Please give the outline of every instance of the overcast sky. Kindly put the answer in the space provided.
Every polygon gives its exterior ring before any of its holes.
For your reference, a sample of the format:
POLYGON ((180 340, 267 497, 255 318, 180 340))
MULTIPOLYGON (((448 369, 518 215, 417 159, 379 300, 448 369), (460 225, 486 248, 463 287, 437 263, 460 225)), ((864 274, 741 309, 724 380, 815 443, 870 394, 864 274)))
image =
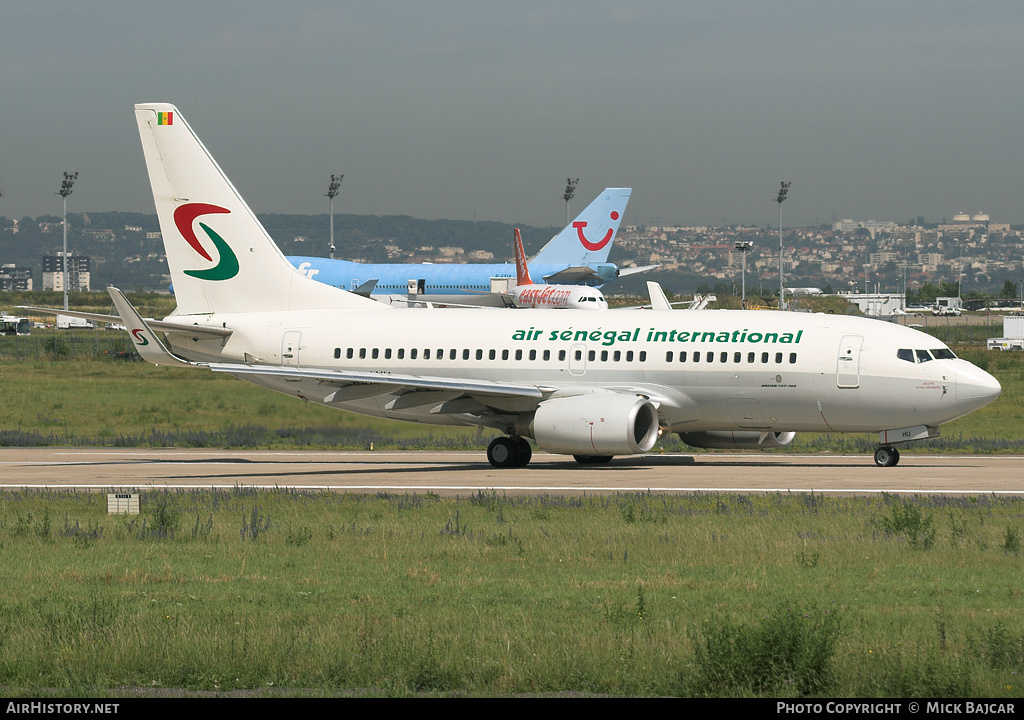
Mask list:
POLYGON ((0 34, 0 216, 59 215, 62 171, 79 171, 68 211, 154 211, 132 107, 137 101, 174 103, 257 213, 322 213, 329 208, 325 193, 331 172, 345 173, 336 212, 500 221, 542 226, 563 224, 565 179, 581 178, 570 210, 579 211, 604 187, 633 187, 625 222, 651 224, 778 224, 776 194, 781 180, 793 182, 782 212, 785 225, 807 225, 841 218, 936 222, 957 212, 988 212, 994 222, 1024 223, 1024 8, 1020 0, 819 2, 632 0, 369 0, 212 1, 4 0, 0 34))

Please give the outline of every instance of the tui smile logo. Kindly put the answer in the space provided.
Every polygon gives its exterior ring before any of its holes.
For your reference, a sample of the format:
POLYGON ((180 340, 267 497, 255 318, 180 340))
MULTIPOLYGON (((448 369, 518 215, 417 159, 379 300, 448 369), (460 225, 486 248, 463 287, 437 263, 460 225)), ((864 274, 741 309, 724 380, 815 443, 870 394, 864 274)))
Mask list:
MULTIPOLYGON (((588 240, 584 234, 584 230, 587 225, 587 221, 576 221, 572 223, 572 227, 576 229, 578 238, 583 247, 590 251, 597 251, 602 249, 611 241, 613 234, 613 230, 610 226, 601 240, 595 243, 588 240)), ((610 214, 610 218, 614 221, 618 220, 619 214, 616 210, 610 214)))
MULTIPOLYGON (((239 265, 237 257, 225 241, 205 223, 201 222, 199 224, 211 241, 219 254, 219 261, 214 267, 203 270, 184 270, 185 274, 203 280, 217 281, 230 279, 239 273, 239 265)), ((179 232, 193 249, 206 260, 213 262, 212 258, 197 237, 192 227, 194 220, 202 215, 231 213, 228 209, 214 205, 202 203, 190 203, 178 207, 174 212, 174 222, 179 232)))

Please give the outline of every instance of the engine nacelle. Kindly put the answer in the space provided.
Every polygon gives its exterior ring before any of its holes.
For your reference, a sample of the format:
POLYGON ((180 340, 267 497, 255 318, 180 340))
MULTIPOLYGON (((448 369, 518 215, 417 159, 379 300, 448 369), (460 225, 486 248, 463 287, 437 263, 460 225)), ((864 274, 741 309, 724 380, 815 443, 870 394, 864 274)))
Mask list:
POLYGON ((705 432, 679 433, 680 439, 686 444, 692 447, 703 448, 728 449, 762 449, 783 447, 791 443, 795 437, 795 432, 769 432, 765 434, 758 431, 703 431, 705 432))
POLYGON ((603 456, 637 454, 651 451, 659 436, 659 427, 657 410, 651 401, 640 397, 604 392, 578 396, 551 399, 540 404, 525 434, 534 438, 541 449, 552 453, 591 456, 603 456))

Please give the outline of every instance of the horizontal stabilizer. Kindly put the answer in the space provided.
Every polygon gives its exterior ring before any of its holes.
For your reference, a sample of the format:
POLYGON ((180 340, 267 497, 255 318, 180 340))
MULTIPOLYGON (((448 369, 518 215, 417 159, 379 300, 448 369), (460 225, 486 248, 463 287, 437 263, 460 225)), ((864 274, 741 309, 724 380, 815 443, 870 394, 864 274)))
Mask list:
POLYGON ((122 321, 131 336, 136 349, 142 358, 155 365, 162 366, 190 367, 192 363, 173 354, 164 346, 158 335, 141 317, 119 289, 111 286, 107 288, 122 321))
POLYGON ((617 275, 621 278, 626 276, 656 269, 660 267, 660 265, 649 265, 649 266, 625 268, 620 268, 617 275))
MULTIPOLYGON (((224 338, 230 336, 233 331, 227 328, 203 326, 192 324, 156 320, 146 317, 145 322, 151 329, 161 332, 173 332, 206 338, 224 338)), ((17 306, 21 309, 36 312, 73 317, 109 324, 123 324, 122 318, 118 315, 114 315, 48 308, 32 306, 17 306)))
POLYGON ((551 275, 544 276, 545 282, 549 284, 578 284, 585 281, 603 280, 601 277, 591 266, 581 265, 577 266, 568 267, 551 275))

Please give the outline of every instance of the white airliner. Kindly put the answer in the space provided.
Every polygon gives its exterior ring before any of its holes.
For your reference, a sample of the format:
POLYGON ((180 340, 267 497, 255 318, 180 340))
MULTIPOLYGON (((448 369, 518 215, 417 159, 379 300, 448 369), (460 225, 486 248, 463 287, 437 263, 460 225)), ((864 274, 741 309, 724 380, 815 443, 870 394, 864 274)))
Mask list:
POLYGON ((517 278, 516 286, 511 290, 511 298, 516 308, 608 310, 608 304, 602 292, 596 288, 577 285, 537 284, 531 278, 519 228, 514 228, 514 253, 517 278))
POLYGON ((990 374, 957 357, 941 341, 913 329, 866 318, 771 311, 714 310, 574 313, 556 310, 452 309, 441 311, 399 310, 308 278, 290 265, 202 144, 172 104, 140 104, 135 109, 178 306, 164 321, 144 321, 116 288, 109 288, 119 317, 82 314, 93 319, 125 323, 141 356, 155 364, 204 368, 228 374, 310 402, 396 420, 493 428, 505 433, 491 442, 486 454, 494 467, 524 466, 531 460, 531 437, 542 451, 572 455, 582 463, 604 462, 615 456, 649 452, 664 432, 678 433, 687 444, 700 447, 772 448, 788 444, 796 431, 879 433, 875 464, 889 467, 898 461, 897 443, 938 435, 938 426, 996 400, 1002 388, 990 374))

